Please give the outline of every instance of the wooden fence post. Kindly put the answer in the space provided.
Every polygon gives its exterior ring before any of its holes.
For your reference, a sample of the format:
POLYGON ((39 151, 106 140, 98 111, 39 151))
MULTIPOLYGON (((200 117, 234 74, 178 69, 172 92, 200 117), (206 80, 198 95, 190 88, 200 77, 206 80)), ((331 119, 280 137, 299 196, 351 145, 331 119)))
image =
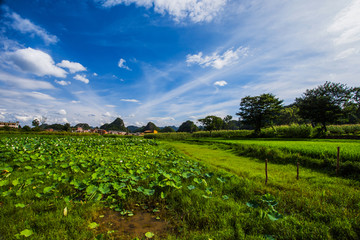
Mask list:
POLYGON ((299 180, 299 162, 297 162, 297 175, 296 179, 299 180))
POLYGON ((267 166, 268 162, 268 159, 265 159, 265 173, 266 175, 265 184, 267 184, 268 178, 268 170, 267 166))
POLYGON ((337 162, 336 173, 337 177, 339 173, 339 168, 340 154, 340 147, 337 147, 337 162))

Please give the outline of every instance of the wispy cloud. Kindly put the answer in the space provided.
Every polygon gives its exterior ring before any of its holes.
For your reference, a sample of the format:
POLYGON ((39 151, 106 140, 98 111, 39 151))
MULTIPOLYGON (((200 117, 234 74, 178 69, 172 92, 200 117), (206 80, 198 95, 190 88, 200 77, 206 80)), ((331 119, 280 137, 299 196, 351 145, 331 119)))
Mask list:
POLYGON ((22 33, 26 33, 31 35, 32 36, 36 35, 37 36, 43 39, 46 44, 53 44, 57 42, 58 42, 58 38, 54 35, 49 34, 46 30, 41 27, 36 25, 29 20, 21 17, 20 15, 14 12, 13 12, 8 8, 2 8, 8 11, 7 12, 6 16, 11 20, 10 26, 14 29, 21 32, 22 33))
POLYGON ((72 84, 70 83, 72 82, 68 81, 60 80, 62 81, 54 80, 54 82, 60 85, 65 86, 72 84))
POLYGON ((125 62, 126 64, 126 60, 125 60, 121 58, 118 63, 118 67, 121 68, 131 71, 131 69, 127 66, 126 66, 125 62))
POLYGON ((175 21, 179 22, 184 19, 189 19, 193 22, 209 22, 213 20, 223 8, 227 2, 227 0, 196 0, 198 1, 190 0, 173 0, 169 1, 157 0, 96 0, 94 1, 101 2, 104 7, 112 7, 121 4, 129 5, 133 3, 139 6, 147 8, 152 8, 153 6, 155 12, 162 14, 169 14, 175 21))
POLYGON ((8 73, 2 72, 0 70, 0 81, 5 83, 8 85, 13 86, 17 88, 24 89, 29 89, 33 90, 42 89, 54 89, 55 87, 51 84, 49 82, 36 80, 25 78, 19 77, 8 73))
POLYGON ((120 101, 126 102, 139 103, 140 103, 140 101, 135 99, 120 99, 120 101))
POLYGON ((90 83, 89 82, 89 81, 86 77, 86 75, 81 75, 77 74, 77 75, 73 77, 74 79, 82 82, 86 84, 90 83))
POLYGON ((248 54, 249 48, 240 47, 235 50, 231 49, 227 50, 222 54, 220 56, 218 52, 215 52, 212 54, 204 57, 202 51, 197 54, 192 55, 188 54, 186 58, 186 61, 188 65, 194 64, 198 64, 203 67, 212 67, 218 69, 234 64, 242 57, 244 57, 248 56, 248 54))

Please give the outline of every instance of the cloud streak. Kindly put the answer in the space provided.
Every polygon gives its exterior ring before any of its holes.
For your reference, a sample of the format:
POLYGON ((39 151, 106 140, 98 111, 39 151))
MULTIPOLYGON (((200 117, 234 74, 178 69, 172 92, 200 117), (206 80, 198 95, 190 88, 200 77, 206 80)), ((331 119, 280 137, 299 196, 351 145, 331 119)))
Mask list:
POLYGON ((248 54, 249 48, 240 47, 235 50, 235 52, 232 48, 219 55, 218 51, 210 55, 205 56, 204 57, 202 52, 197 53, 199 54, 193 54, 195 55, 188 54, 186 58, 186 62, 188 65, 197 64, 203 67, 212 67, 216 69, 221 69, 224 67, 232 65, 236 63, 241 57, 244 58, 248 56, 248 54))
POLYGON ((155 12, 159 13, 163 15, 167 13, 177 22, 179 22, 184 19, 190 19, 191 21, 196 23, 201 22, 208 22, 212 21, 214 17, 216 17, 226 4, 228 0, 173 0, 169 1, 157 0, 94 0, 98 2, 101 2, 103 7, 109 8, 118 5, 122 4, 126 5, 135 4, 142 7, 149 8, 153 8, 155 12))
POLYGON ((32 36, 36 35, 37 36, 43 39, 43 41, 47 44, 54 44, 58 42, 58 38, 54 35, 49 34, 46 30, 41 27, 36 25, 29 20, 21 17, 20 15, 14 12, 10 12, 9 8, 4 8, 8 11, 6 15, 11 21, 10 26, 14 29, 24 34, 29 34, 32 36))

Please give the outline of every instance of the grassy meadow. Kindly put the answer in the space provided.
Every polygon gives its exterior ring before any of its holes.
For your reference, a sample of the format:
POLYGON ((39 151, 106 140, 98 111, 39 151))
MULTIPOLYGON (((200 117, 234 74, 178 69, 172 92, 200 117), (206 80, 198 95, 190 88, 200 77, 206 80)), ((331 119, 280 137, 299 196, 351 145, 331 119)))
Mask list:
POLYGON ((340 144, 343 163, 348 161, 352 169, 359 161, 358 142, 353 140, 308 140, 288 141, 284 139, 249 139, 245 140, 213 139, 198 139, 194 141, 162 141, 140 138, 105 138, 101 136, 66 136, 2 135, 0 142, 0 239, 214 239, 360 239, 360 183, 353 175, 356 169, 336 177, 332 168, 336 147, 340 144), (265 185, 264 162, 265 155, 268 159, 269 180, 265 185), (301 161, 300 178, 296 179, 295 158, 301 161))

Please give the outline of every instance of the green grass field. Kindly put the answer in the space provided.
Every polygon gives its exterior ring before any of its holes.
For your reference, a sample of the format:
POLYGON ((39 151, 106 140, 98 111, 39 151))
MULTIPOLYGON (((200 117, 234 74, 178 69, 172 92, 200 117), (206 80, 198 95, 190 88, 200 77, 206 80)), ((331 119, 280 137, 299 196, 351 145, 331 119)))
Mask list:
POLYGON ((300 179, 296 181, 296 167, 291 164, 277 164, 274 160, 269 163, 269 180, 267 185, 264 184, 264 162, 260 159, 241 156, 232 148, 226 149, 222 142, 206 142, 202 145, 190 142, 161 142, 139 138, 106 138, 99 136, 0 136, 0 239, 206 239, 360 239, 360 185, 358 181, 334 176, 304 167, 300 168, 300 179))

